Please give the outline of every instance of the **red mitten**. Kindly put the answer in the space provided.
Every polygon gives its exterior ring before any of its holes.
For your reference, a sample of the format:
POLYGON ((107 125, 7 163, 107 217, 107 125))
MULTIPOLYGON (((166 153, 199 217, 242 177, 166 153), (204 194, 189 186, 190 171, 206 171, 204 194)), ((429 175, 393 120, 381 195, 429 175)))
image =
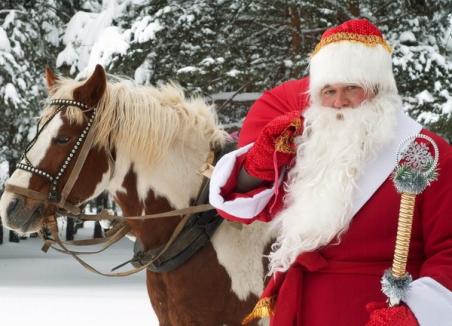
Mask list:
POLYGON ((268 123, 259 134, 253 146, 246 155, 244 166, 247 173, 262 180, 270 181, 274 181, 275 175, 283 165, 287 165, 291 162, 296 152, 295 146, 293 141, 294 137, 302 133, 303 124, 303 120, 299 111, 293 111, 276 118, 268 123))
POLYGON ((416 318, 412 312, 409 307, 404 304, 398 306, 392 307, 388 307, 386 303, 381 303, 373 302, 366 305, 366 309, 370 314, 370 318, 366 325, 367 326, 420 326, 416 318))

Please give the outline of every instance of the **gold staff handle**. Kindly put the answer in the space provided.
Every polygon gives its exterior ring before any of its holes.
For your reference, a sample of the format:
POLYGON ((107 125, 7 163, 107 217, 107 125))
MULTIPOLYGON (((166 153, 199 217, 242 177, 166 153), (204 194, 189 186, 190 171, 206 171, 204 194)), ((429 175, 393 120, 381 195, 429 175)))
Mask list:
POLYGON ((415 202, 416 195, 409 193, 402 193, 400 206, 396 241, 394 257, 392 267, 392 275, 396 278, 400 278, 405 276, 409 250, 413 217, 414 212, 415 202))

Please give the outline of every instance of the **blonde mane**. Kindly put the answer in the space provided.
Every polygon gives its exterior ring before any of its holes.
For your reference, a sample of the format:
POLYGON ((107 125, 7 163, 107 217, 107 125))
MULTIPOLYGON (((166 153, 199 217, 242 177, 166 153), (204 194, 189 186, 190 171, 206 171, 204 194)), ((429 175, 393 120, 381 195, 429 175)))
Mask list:
MULTIPOLYGON (((213 149, 223 145, 227 135, 218 125, 216 114, 212 106, 207 105, 203 99, 199 97, 186 98, 181 87, 173 83, 169 83, 158 87, 134 85, 130 80, 118 79, 118 81, 107 83, 106 91, 98 103, 95 124, 95 145, 109 149, 113 146, 120 145, 128 150, 130 155, 137 156, 149 164, 153 164, 157 162, 167 154, 170 148, 180 145, 188 150, 194 148, 204 149, 209 148, 213 149)), ((72 99, 73 90, 84 83, 62 78, 51 97, 58 98, 72 99)), ((66 116, 71 122, 82 123, 84 116, 80 109, 70 106, 66 112, 66 116)), ((49 106, 44 111, 42 115, 44 122, 56 110, 56 106, 49 106)))

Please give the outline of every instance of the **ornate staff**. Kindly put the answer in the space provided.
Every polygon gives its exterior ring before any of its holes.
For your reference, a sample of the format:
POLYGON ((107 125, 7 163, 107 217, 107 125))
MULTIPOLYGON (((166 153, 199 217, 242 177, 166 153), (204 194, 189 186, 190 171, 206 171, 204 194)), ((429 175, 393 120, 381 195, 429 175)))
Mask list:
POLYGON ((416 196, 424 191, 438 176, 437 167, 439 155, 438 147, 431 137, 421 134, 407 138, 401 143, 397 156, 397 166, 393 175, 394 184, 401 197, 395 250, 392 268, 386 270, 381 280, 382 286, 382 291, 388 298, 389 306, 396 306, 406 297, 406 293, 413 278, 406 270, 411 234, 413 216, 416 196), (425 143, 416 143, 417 138, 425 139, 431 144, 434 151, 434 157, 430 152, 428 145, 425 143), (409 142, 409 146, 404 150, 409 142))

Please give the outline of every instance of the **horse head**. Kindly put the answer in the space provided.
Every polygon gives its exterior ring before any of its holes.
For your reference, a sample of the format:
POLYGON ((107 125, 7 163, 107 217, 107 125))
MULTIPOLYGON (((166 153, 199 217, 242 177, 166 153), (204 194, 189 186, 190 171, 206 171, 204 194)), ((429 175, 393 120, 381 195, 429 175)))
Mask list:
POLYGON ((106 86, 106 76, 102 66, 97 66, 93 74, 84 82, 71 83, 71 88, 58 77, 47 67, 46 72, 46 79, 49 96, 46 106, 41 114, 37 134, 27 147, 16 169, 7 182, 5 191, 0 200, 0 214, 4 225, 21 233, 28 233, 38 231, 50 216, 54 215, 57 209, 65 209, 71 211, 77 211, 80 205, 101 193, 105 188, 105 176, 109 171, 109 158, 107 150, 99 146, 83 146, 87 141, 88 136, 94 132, 96 117, 95 108, 105 92, 106 86), (79 162, 83 154, 83 162, 79 162), (81 167, 75 169, 76 164, 81 167))

